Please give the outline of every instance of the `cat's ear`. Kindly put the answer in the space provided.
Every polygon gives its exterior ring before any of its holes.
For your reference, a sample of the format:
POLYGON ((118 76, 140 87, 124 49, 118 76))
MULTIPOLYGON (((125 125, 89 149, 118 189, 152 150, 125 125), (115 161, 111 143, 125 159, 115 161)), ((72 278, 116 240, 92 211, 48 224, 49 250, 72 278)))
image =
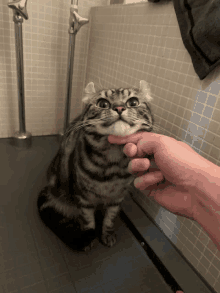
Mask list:
POLYGON ((147 101, 148 102, 150 102, 154 99, 151 97, 151 93, 150 88, 147 82, 143 80, 141 80, 140 83, 140 87, 139 89, 143 94, 147 101))
POLYGON ((95 87, 93 82, 89 82, 91 83, 88 83, 85 89, 85 93, 89 94, 93 94, 96 93, 95 87))
POLYGON ((89 82, 91 83, 88 83, 84 91, 85 93, 83 97, 82 102, 85 104, 87 104, 91 98, 96 92, 95 87, 93 82, 89 82))

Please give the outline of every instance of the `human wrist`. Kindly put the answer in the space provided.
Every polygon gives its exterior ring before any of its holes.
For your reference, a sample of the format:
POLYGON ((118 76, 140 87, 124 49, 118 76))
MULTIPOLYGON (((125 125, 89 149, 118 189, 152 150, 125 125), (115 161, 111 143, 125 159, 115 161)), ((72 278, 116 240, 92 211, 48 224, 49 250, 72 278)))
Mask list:
POLYGON ((214 211, 212 207, 203 205, 200 201, 198 204, 194 206, 193 211, 193 218, 208 234, 211 239, 218 249, 220 252, 220 214, 216 210, 214 211))
POLYGON ((209 166, 200 170, 195 178, 195 183, 193 187, 195 193, 200 200, 202 204, 206 205, 210 204, 214 206, 218 209, 220 208, 220 167, 210 162, 209 161, 209 166))
POLYGON ((193 216, 194 220, 198 222, 208 234, 219 250, 220 250, 220 168, 214 164, 210 162, 210 166, 204 170, 201 170, 198 175, 194 188, 190 192, 195 199, 195 203, 193 207, 193 216))

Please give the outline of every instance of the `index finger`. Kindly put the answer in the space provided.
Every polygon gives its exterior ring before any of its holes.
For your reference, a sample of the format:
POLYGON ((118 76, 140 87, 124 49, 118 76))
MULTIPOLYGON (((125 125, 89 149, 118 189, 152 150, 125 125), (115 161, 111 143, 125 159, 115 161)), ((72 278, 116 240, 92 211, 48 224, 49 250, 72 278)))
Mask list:
POLYGON ((141 157, 144 154, 150 154, 155 153, 158 143, 163 135, 153 133, 145 132, 139 132, 141 133, 136 133, 131 135, 122 137, 118 136, 114 136, 110 135, 107 140, 111 143, 120 144, 132 143, 137 145, 137 156, 141 157))
POLYGON ((108 141, 111 143, 117 144, 121 144, 132 143, 137 144, 139 140, 143 138, 145 134, 144 132, 138 132, 140 133, 131 134, 133 135, 123 136, 117 136, 109 135, 108 137, 108 141))

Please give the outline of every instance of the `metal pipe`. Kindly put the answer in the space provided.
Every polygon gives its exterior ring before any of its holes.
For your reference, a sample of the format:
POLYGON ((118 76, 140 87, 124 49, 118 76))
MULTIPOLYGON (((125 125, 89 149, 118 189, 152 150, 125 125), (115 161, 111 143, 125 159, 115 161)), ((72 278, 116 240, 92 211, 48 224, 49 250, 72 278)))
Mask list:
POLYGON ((14 14, 13 18, 15 30, 15 45, 16 53, 17 75, 18 98, 19 114, 19 131, 14 134, 14 141, 16 146, 24 148, 27 148, 31 146, 31 134, 28 132, 26 132, 25 117, 25 96, 24 77, 24 73, 23 50, 23 44, 22 27, 23 19, 28 19, 27 9, 26 11, 27 0, 18 0, 8 3, 8 7, 12 9, 14 14))
POLYGON ((25 119, 25 103, 24 82, 24 75, 23 54, 23 49, 22 30, 22 26, 23 18, 18 15, 14 14, 14 18, 17 18, 17 23, 16 21, 14 25, 15 29, 15 43, 16 51, 17 71, 17 77, 18 83, 17 81, 18 91, 18 96, 19 116, 19 129, 21 133, 25 133, 26 132, 25 119))
POLYGON ((73 4, 77 6, 78 6, 78 0, 71 0, 71 5, 73 5, 73 4))
POLYGON ((66 100, 64 116, 64 126, 63 133, 61 133, 62 136, 65 132, 68 126, 69 122, 70 111, 71 105, 72 83, 73 71, 74 60, 75 42, 75 38, 77 33, 81 27, 85 24, 89 22, 89 20, 85 18, 83 18, 77 13, 78 11, 78 0, 74 0, 74 5, 72 0, 71 3, 70 11, 69 26, 68 32, 70 36, 69 37, 69 49, 67 67, 67 81, 66 100))
POLYGON ((75 36, 74 34, 70 34, 69 37, 69 50, 68 55, 67 74, 67 83, 66 98, 66 102, 64 116, 64 133, 67 128, 69 123, 70 110, 71 104, 72 85, 73 67, 74 60, 75 44, 75 36))

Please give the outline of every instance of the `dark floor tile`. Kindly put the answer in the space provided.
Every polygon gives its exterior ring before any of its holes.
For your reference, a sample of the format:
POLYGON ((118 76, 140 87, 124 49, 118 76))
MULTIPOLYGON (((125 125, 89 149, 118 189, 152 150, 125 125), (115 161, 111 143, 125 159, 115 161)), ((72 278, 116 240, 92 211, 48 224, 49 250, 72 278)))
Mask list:
POLYGON ((20 289, 25 289, 25 288, 34 286, 39 283, 42 283, 44 280, 43 275, 41 271, 35 272, 30 271, 29 274, 19 277, 18 281, 18 285, 20 289))
POLYGON ((88 293, 93 292, 95 293, 96 291, 98 292, 102 292, 101 289, 103 288, 100 284, 100 282, 94 282, 91 284, 92 283, 87 283, 85 279, 84 284, 82 283, 74 283, 75 287, 76 287, 76 291, 79 293, 88 293))
POLYGON ((17 268, 21 266, 26 265, 33 263, 37 261, 39 261, 39 257, 37 252, 32 252, 23 254, 22 253, 19 255, 14 257, 13 259, 15 267, 17 268))
POLYGON ((173 292, 170 287, 166 284, 160 284, 162 285, 156 286, 154 285, 149 292, 152 293, 162 293, 160 292, 167 293, 173 293, 173 292))
POLYGON ((48 290, 48 292, 51 292, 55 290, 60 289, 68 285, 68 286, 72 285, 71 276, 70 278, 69 272, 68 272, 61 275, 50 278, 49 277, 46 281, 48 290))
POLYGON ((111 293, 115 292, 120 293, 140 293, 149 292, 150 288, 148 284, 146 283, 134 280, 133 279, 132 284, 129 284, 125 282, 123 284, 119 284, 119 280, 114 280, 116 281, 103 285, 102 284, 103 292, 107 293, 111 293))
MULTIPOLYGON (((125 280, 124 278, 123 281, 119 280, 115 280, 110 283, 112 284, 104 284, 106 285, 102 287, 105 288, 104 292, 109 293, 107 292, 128 293, 143 293, 147 292, 158 293, 162 293, 166 292, 167 293, 171 293, 170 289, 167 284, 164 283, 160 285, 158 285, 158 282, 150 282, 146 275, 145 279, 142 275, 142 278, 135 276, 131 274, 130 278, 125 280)), ((138 275, 139 269, 136 270, 136 271, 138 275)), ((159 284, 160 284, 160 280, 159 279, 159 284)))
POLYGON ((82 288, 81 290, 77 290, 77 293, 103 293, 104 291, 103 292, 103 287, 97 286, 99 287, 94 287, 90 288, 86 287, 88 288, 82 288))
POLYGON ((44 280, 40 265, 38 261, 34 262, 36 263, 33 262, 27 265, 22 265, 15 269, 10 270, 0 274, 0 283, 3 287, 6 293, 7 292, 13 292, 19 290, 21 290, 27 287, 31 287, 34 286, 39 283, 42 283, 44 280))
POLYGON ((43 269, 43 272, 45 279, 51 279, 49 278, 59 277, 59 276, 64 274, 69 273, 69 272, 65 264, 63 266, 62 262, 60 263, 54 264, 54 265, 43 269))
POLYGON ((55 253, 59 251, 60 253, 60 246, 59 246, 57 237, 50 229, 46 227, 42 221, 41 222, 40 218, 36 218, 35 223, 34 225, 32 220, 31 222, 32 228, 33 226, 32 231, 36 246, 38 250, 42 250, 45 249, 50 248, 50 250, 55 252, 55 253))
POLYGON ((2 273, 8 271, 9 271, 15 268, 14 260, 12 256, 10 257, 12 258, 6 259, 6 260, 2 258, 2 255, 0 255, 0 273, 2 273))
MULTIPOLYGON (((47 288, 46 290, 46 286, 44 282, 40 282, 40 283, 35 284, 31 286, 24 288, 18 292, 22 293, 48 293, 47 288)), ((74 293, 74 291, 72 292, 74 293)))
POLYGON ((11 292, 17 291, 18 289, 18 279, 19 279, 16 274, 16 270, 14 268, 13 270, 6 272, 0 274, 0 283, 3 288, 3 289, 6 293, 11 292))
MULTIPOLYGON (((56 289, 53 291, 50 292, 52 293, 80 293, 76 291, 74 285, 70 284, 67 285, 62 287, 58 289, 56 289)), ((97 293, 99 293, 98 291, 97 293)))
POLYGON ((71 270, 70 273, 72 278, 72 282, 73 282, 77 290, 77 291, 81 292, 83 290, 87 290, 90 288, 92 288, 100 286, 104 283, 103 278, 102 272, 93 267, 86 267, 81 270, 73 272, 71 270))
POLYGON ((124 285, 122 284, 127 282, 131 283, 133 279, 138 282, 146 275, 148 270, 152 267, 152 262, 151 264, 145 256, 145 258, 141 257, 138 251, 133 251, 133 247, 122 252, 115 259, 115 255, 111 255, 111 257, 102 261, 97 262, 93 263, 90 267, 84 267, 74 273, 70 271, 72 279, 76 286, 77 290, 81 290, 85 285, 85 282, 88 287, 97 286, 102 286, 107 283, 111 281, 117 282, 119 287, 124 285))
POLYGON ((54 248, 46 248, 44 249, 39 251, 40 263, 43 270, 59 265, 59 269, 63 271, 66 271, 67 269, 66 263, 62 255, 59 250, 55 250, 54 248))
POLYGON ((97 287, 93 290, 89 289, 88 291, 83 291, 79 292, 79 293, 83 292, 81 293, 104 293, 103 288, 101 287, 97 287))
POLYGON ((140 265, 130 272, 126 273, 125 271, 125 276, 124 274, 122 279, 120 274, 117 279, 111 280, 110 282, 103 285, 101 286, 105 287, 105 291, 108 292, 112 292, 117 291, 121 292, 122 291, 126 292, 126 290, 130 292, 146 292, 151 289, 152 285, 150 279, 151 281, 151 277, 155 275, 155 271, 154 273, 155 268, 153 267, 146 267, 144 263, 140 263, 140 265))
POLYGON ((41 272, 41 266, 39 260, 38 260, 34 262, 32 262, 29 264, 20 265, 17 269, 16 267, 16 273, 19 278, 23 277, 24 276, 28 276, 29 274, 41 272))

